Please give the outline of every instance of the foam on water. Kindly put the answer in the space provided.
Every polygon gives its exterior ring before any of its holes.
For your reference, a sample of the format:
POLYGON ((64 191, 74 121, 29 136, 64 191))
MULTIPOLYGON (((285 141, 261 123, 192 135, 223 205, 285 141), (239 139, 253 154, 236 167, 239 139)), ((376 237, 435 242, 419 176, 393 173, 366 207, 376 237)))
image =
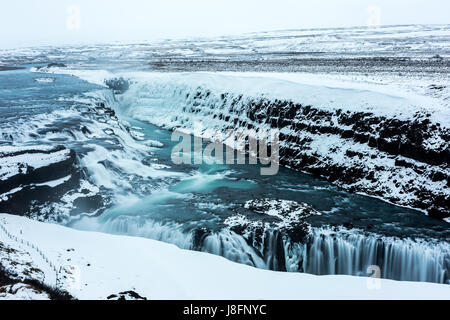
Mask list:
POLYGON ((153 213, 159 211, 161 206, 169 206, 169 201, 182 201, 187 198, 187 197, 180 194, 164 190, 158 190, 149 195, 142 198, 124 197, 118 199, 120 203, 107 210, 98 218, 98 222, 107 222, 119 217, 130 216, 151 217, 153 213))
POLYGON ((170 187, 171 191, 182 193, 208 193, 218 188, 225 187, 233 189, 250 189, 256 187, 256 183, 248 180, 232 180, 228 178, 228 180, 224 174, 208 174, 198 173, 193 176, 188 178, 183 179, 176 184, 170 187))

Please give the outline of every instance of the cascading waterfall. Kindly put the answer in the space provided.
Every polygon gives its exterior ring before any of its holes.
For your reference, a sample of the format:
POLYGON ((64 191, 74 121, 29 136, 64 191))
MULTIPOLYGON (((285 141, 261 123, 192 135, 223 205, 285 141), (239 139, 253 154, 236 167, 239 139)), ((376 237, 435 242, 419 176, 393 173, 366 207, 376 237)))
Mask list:
POLYGON ((368 276, 367 267, 376 266, 380 268, 382 278, 405 281, 415 281, 439 283, 450 283, 450 246, 445 242, 429 242, 422 240, 403 239, 366 234, 342 229, 335 231, 320 228, 314 229, 312 233, 304 243, 293 242, 286 236, 275 230, 267 230, 258 238, 258 234, 252 233, 245 235, 248 242, 261 254, 268 269, 280 271, 297 272, 302 272, 319 275, 345 275, 368 276))
POLYGON ((242 236, 228 229, 224 229, 219 232, 203 231, 199 237, 195 229, 190 231, 184 230, 183 226, 175 223, 162 223, 136 217, 121 217, 104 221, 81 220, 72 225, 76 228, 145 237, 174 244, 184 249, 196 250, 222 256, 232 261, 264 269, 293 272, 302 272, 319 275, 345 275, 368 276, 367 267, 374 265, 380 268, 382 278, 405 281, 415 281, 450 284, 450 245, 446 242, 431 243, 423 240, 401 239, 360 233, 343 229, 336 231, 324 228, 314 229, 311 236, 303 243, 293 243, 287 236, 276 230, 267 230, 257 238, 254 234, 242 236))
POLYGON ((196 228, 192 230, 187 230, 185 226, 181 224, 173 222, 164 223, 137 216, 120 216, 109 219, 105 219, 101 217, 90 218, 86 217, 71 223, 71 227, 82 230, 99 231, 114 234, 138 236, 173 244, 183 249, 200 251, 222 256, 232 261, 252 266, 263 269, 269 269, 267 264, 258 252, 246 242, 244 238, 227 229, 213 233, 206 231, 202 228, 196 228))
POLYGON ((269 230, 264 231, 260 236, 253 232, 250 236, 250 240, 252 247, 256 249, 263 258, 266 265, 268 269, 282 271, 291 271, 295 272, 299 270, 291 270, 287 267, 287 263, 289 255, 288 250, 289 242, 286 237, 277 230, 269 230))
POLYGON ((212 234, 204 238, 201 245, 201 251, 210 253, 222 256, 232 261, 249 265, 264 269, 270 269, 270 267, 262 257, 240 236, 229 230, 224 230, 219 233, 212 234))
POLYGON ((406 281, 416 281, 440 283, 449 283, 450 259, 450 246, 446 243, 435 243, 431 244, 421 240, 402 239, 381 237, 370 235, 364 235, 352 232, 333 232, 329 230, 321 229, 315 231, 310 241, 307 245, 303 267, 304 272, 320 275, 333 274, 360 275, 367 275, 367 267, 375 265, 380 268, 382 278, 406 281))
POLYGON ((78 229, 90 231, 98 231, 112 234, 127 235, 142 237, 174 244, 183 249, 191 249, 193 240, 191 233, 184 232, 181 225, 174 223, 163 223, 148 219, 144 219, 140 217, 122 216, 111 219, 102 219, 101 217, 89 218, 83 218, 70 224, 71 227, 78 229))

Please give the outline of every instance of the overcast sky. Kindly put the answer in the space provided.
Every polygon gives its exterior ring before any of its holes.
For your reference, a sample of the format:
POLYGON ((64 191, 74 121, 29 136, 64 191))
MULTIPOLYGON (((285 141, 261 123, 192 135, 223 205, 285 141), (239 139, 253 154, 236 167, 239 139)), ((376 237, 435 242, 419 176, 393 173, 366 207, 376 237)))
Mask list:
POLYGON ((445 0, 264 0, 80 0, 17 0, 2 2, 0 6, 0 48, 30 46, 119 41, 136 41, 166 38, 179 38, 195 36, 211 36, 237 34, 245 32, 305 28, 358 26, 376 23, 384 25, 399 24, 441 24, 450 23, 450 1, 445 0))

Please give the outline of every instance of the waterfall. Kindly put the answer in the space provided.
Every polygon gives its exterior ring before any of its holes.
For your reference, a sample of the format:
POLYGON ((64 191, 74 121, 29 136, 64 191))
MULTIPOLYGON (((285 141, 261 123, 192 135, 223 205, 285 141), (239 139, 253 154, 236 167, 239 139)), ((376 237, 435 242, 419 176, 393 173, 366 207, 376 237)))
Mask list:
POLYGON ((292 242, 289 237, 276 230, 267 230, 262 234, 251 232, 245 235, 246 240, 263 258, 267 268, 272 270, 294 272, 302 272, 319 275, 342 275, 369 276, 367 268, 374 265, 380 268, 382 278, 405 281, 414 281, 450 284, 450 246, 448 242, 428 241, 417 239, 402 239, 371 234, 367 234, 354 230, 349 230, 342 228, 336 231, 324 228, 314 228, 312 233, 304 243, 292 242))
POLYGON ((319 275, 345 275, 368 276, 367 267, 374 265, 380 268, 382 278, 405 281, 414 281, 450 284, 450 243, 443 241, 428 241, 416 239, 402 239, 371 234, 342 228, 335 231, 325 228, 314 228, 311 235, 302 243, 292 242, 288 236, 278 230, 268 229, 261 233, 253 232, 241 235, 226 228, 214 233, 204 228, 186 230, 183 225, 175 223, 163 223, 139 217, 125 217, 121 217, 100 222, 92 218, 81 220, 71 226, 81 229, 145 237, 174 244, 181 248, 200 251, 222 256, 232 261, 264 269, 293 272, 302 272, 319 275))
POLYGON ((431 243, 422 240, 402 239, 372 235, 366 235, 342 230, 337 232, 324 229, 317 229, 306 246, 305 259, 302 263, 304 272, 320 275, 332 274, 361 275, 367 276, 367 267, 374 264, 381 269, 381 277, 395 280, 443 283, 449 283, 450 261, 450 247, 447 242, 431 243))
POLYGON ((157 221, 136 216, 122 216, 111 219, 103 219, 101 215, 100 217, 84 217, 76 221, 72 222, 69 226, 76 229, 88 231, 102 232, 112 234, 124 235, 142 237, 173 244, 183 249, 192 249, 192 234, 185 231, 182 225, 174 222, 168 223, 164 223, 157 221))
POLYGON ((259 254, 246 242, 244 238, 228 230, 223 230, 218 233, 213 233, 205 237, 202 242, 201 251, 225 257, 229 260, 263 269, 270 269, 267 264, 259 254))

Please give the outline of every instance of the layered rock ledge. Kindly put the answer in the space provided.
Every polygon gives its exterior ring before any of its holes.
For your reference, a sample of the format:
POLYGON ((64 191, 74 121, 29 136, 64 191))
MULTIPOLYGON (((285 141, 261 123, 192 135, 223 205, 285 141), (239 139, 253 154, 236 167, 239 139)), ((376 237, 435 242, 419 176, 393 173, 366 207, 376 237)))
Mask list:
POLYGON ((0 147, 0 211, 14 214, 31 216, 35 214, 38 219, 51 218, 51 208, 47 204, 57 203, 68 206, 73 211, 78 206, 83 206, 84 202, 92 201, 95 196, 86 186, 82 179, 83 173, 78 164, 76 155, 74 151, 63 146, 39 145, 22 146, 4 145, 0 147))

